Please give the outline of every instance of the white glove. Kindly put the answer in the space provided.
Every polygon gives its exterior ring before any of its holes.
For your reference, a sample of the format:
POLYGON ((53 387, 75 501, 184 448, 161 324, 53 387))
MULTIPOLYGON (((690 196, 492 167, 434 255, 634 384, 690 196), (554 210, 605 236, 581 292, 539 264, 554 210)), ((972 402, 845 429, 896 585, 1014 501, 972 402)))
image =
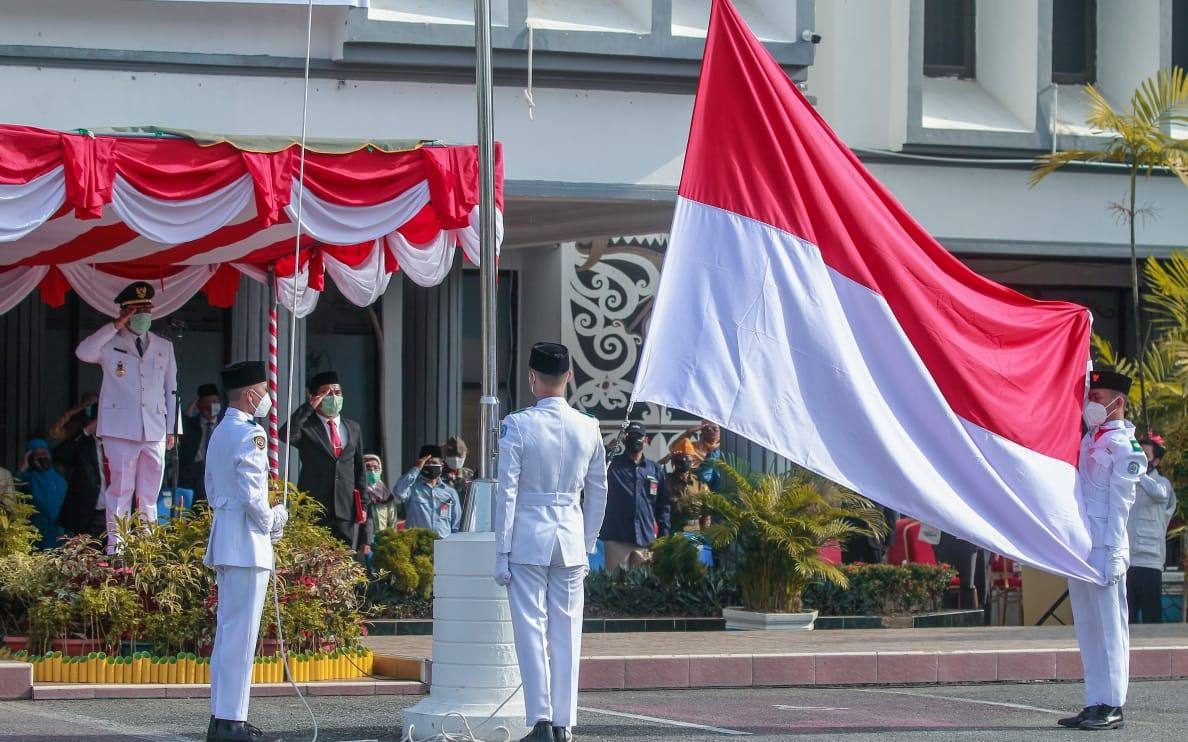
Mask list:
POLYGON ((1107 584, 1112 586, 1117 584, 1125 579, 1127 568, 1125 554, 1121 549, 1109 550, 1106 566, 1104 573, 1107 579, 1107 584))
POLYGON ((272 526, 270 532, 270 540, 275 545, 282 537, 284 528, 288 520, 288 515, 287 511, 283 505, 278 504, 271 509, 272 515, 272 526))
POLYGON ((1091 550, 1089 564, 1102 573, 1108 587, 1116 584, 1125 578, 1126 570, 1125 556, 1123 550, 1107 547, 1098 547, 1091 550))
POLYGON ((509 565, 509 554, 496 554, 494 571, 493 576, 494 580, 498 585, 506 587, 510 582, 512 578, 509 565))

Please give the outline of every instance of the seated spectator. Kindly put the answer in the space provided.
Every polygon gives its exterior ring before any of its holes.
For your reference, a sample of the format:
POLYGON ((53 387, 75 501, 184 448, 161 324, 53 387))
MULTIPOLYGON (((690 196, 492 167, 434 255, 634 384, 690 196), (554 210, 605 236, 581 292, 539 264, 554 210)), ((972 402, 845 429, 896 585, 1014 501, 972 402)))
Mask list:
POLYGON ((32 504, 36 510, 31 520, 42 536, 36 547, 46 549, 57 547, 64 530, 58 525, 58 518, 66 496, 67 482, 53 467, 47 440, 38 438, 30 440, 27 446, 22 469, 18 473, 18 478, 21 482, 19 489, 32 497, 32 504))
POLYGON ((442 447, 434 445, 424 445, 415 464, 396 485, 393 493, 396 500, 405 506, 405 523, 407 528, 426 528, 434 530, 442 538, 460 529, 462 510, 460 501, 455 490, 442 481, 444 468, 442 447))
POLYGON ((106 534, 105 517, 105 501, 103 497, 103 482, 99 442, 95 435, 97 416, 89 419, 82 430, 72 438, 60 444, 53 452, 54 461, 66 472, 67 493, 57 522, 69 533, 75 535, 85 533, 100 539, 106 534))
POLYGON ((447 439, 443 447, 443 460, 445 467, 443 474, 443 481, 457 492, 464 508, 469 496, 469 486, 475 475, 473 470, 465 467, 466 458, 468 451, 467 444, 460 436, 454 435, 447 439))
POLYGON ((712 421, 704 420, 700 425, 687 430, 671 442, 669 447, 670 455, 680 453, 690 456, 699 478, 714 492, 720 491, 722 480, 721 472, 716 468, 716 463, 724 458, 720 448, 720 427, 712 421))
POLYGON ((667 475, 668 490, 672 505, 672 521, 674 530, 680 526, 686 531, 698 531, 711 525, 709 516, 697 516, 696 499, 709 493, 709 488, 694 472, 692 456, 684 453, 670 455, 670 462, 673 466, 673 472, 667 475))
POLYGON ((396 528, 396 502, 391 491, 382 480, 383 472, 382 460, 375 454, 366 454, 363 458, 367 479, 367 496, 369 512, 367 522, 371 537, 369 542, 374 543, 375 538, 381 531, 396 528))
POLYGON ((97 417, 97 411, 98 395, 94 392, 86 392, 82 397, 77 405, 66 411, 51 427, 47 436, 50 442, 55 444, 74 438, 90 420, 97 417))

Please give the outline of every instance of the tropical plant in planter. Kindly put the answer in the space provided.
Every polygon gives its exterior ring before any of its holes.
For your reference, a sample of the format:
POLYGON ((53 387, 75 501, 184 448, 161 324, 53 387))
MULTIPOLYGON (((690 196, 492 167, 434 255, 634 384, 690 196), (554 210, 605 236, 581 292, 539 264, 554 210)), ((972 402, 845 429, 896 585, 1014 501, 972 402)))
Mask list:
POLYGON ((812 583, 823 580, 845 587, 848 581, 843 571, 820 556, 820 548, 832 540, 843 544, 853 536, 884 537, 887 529, 881 511, 870 501, 797 468, 787 473, 745 476, 727 463, 719 464, 728 485, 722 493, 708 493, 699 497, 700 511, 711 515, 714 523, 703 533, 717 549, 734 549, 738 556, 737 573, 744 611, 752 616, 728 609, 724 613, 730 628, 810 628, 816 613, 801 614, 795 619, 774 614, 796 614, 801 611, 804 591, 812 583))
POLYGON ((31 497, 17 490, 7 477, 4 483, 0 485, 0 559, 15 554, 25 554, 31 552, 33 543, 40 538, 39 533, 30 520, 36 511, 31 502, 31 497))

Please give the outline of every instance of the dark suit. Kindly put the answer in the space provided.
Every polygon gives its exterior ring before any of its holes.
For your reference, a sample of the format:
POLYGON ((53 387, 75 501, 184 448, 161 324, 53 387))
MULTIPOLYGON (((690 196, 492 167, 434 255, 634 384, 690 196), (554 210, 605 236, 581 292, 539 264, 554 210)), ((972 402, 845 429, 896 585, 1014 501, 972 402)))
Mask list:
POLYGON ((59 445, 53 452, 54 461, 64 468, 68 486, 67 493, 58 517, 58 524, 72 534, 88 533, 98 538, 106 532, 105 511, 96 509, 103 483, 95 437, 79 431, 75 436, 59 445))
MULTIPOLYGON (((178 445, 178 452, 180 464, 178 483, 180 487, 190 489, 194 492, 195 503, 206 499, 205 486, 205 460, 200 461, 196 460, 202 440, 202 424, 205 419, 200 413, 192 417, 188 415, 182 417, 183 434, 178 445)), ((172 481, 166 477, 166 482, 172 481)))
POLYGON ((360 425, 341 416, 338 422, 346 428, 346 442, 340 456, 336 458, 324 420, 307 404, 303 404, 294 412, 289 421, 279 430, 279 440, 285 441, 288 429, 292 426, 290 444, 299 451, 301 467, 298 487, 316 499, 324 508, 322 524, 331 529, 336 536, 354 548, 362 544, 359 527, 355 519, 355 490, 365 497, 366 489, 366 473, 363 461, 363 450, 360 425))

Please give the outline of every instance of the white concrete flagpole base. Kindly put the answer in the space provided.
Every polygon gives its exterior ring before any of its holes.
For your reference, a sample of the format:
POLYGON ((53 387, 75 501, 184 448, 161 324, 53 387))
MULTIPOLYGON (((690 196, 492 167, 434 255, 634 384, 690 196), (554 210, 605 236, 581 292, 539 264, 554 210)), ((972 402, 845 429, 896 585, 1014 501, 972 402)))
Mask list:
POLYGON ((452 711, 467 718, 476 737, 492 740, 504 739, 497 727, 505 727, 513 740, 518 740, 528 732, 522 691, 516 690, 520 683, 507 591, 492 580, 495 555, 494 534, 490 532, 462 532, 437 541, 434 552, 434 620, 430 695, 405 712, 401 723, 406 735, 411 725, 416 740, 447 732, 454 733, 465 731, 460 719, 447 717, 452 711), (495 712, 514 691, 514 696, 495 712))

